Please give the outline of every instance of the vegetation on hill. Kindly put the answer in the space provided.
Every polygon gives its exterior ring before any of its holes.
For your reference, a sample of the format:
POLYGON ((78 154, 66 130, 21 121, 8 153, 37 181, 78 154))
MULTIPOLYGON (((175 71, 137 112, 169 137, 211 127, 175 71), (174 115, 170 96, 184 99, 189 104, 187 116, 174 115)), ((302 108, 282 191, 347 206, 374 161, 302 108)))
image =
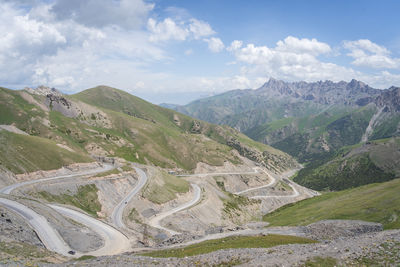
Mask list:
POLYGON ((43 198, 50 202, 54 202, 64 204, 71 205, 81 209, 85 211, 89 214, 95 217, 98 217, 97 212, 101 212, 101 205, 98 199, 98 189, 95 184, 86 184, 88 185, 79 186, 75 194, 69 194, 65 193, 56 195, 43 191, 38 192, 38 196, 43 198))
MULTIPOLYGON (((176 168, 190 171, 196 168, 197 162, 202 162, 212 165, 222 165, 226 160, 236 164, 242 163, 235 150, 239 149, 242 155, 257 160, 280 171, 288 169, 296 162, 288 155, 270 147, 256 142, 228 127, 223 127, 196 120, 180 113, 154 105, 120 90, 104 86, 99 86, 71 96, 49 95, 39 95, 31 94, 26 91, 17 91, 0 88, 0 124, 12 124, 29 134, 52 140, 56 143, 65 145, 73 154, 80 155, 85 160, 90 154, 103 156, 120 157, 130 161, 159 166, 165 168, 176 168), (240 146, 233 146, 232 139, 240 141, 240 146)), ((59 164, 52 164, 42 169, 56 168, 63 164, 82 161, 79 157, 59 164)), ((17 169, 13 167, 12 171, 24 172, 39 169, 33 168, 17 169)), ((54 149, 54 154, 62 149, 54 149)))
POLYGON ((271 226, 306 225, 320 220, 333 219, 338 219, 361 220, 382 223, 385 229, 400 229, 400 178, 394 180, 382 183, 371 184, 347 190, 327 193, 310 199, 303 200, 299 202, 281 207, 275 211, 264 216, 263 220, 269 222, 271 226))
POLYGON ((169 174, 163 171, 159 170, 155 170, 155 172, 149 182, 142 191, 142 196, 147 199, 154 203, 161 204, 167 202, 176 198, 176 193, 184 193, 188 192, 190 188, 190 184, 185 180, 169 174))
POLYGON ((395 138, 391 139, 371 141, 368 144, 345 147, 328 160, 323 158, 319 161, 315 161, 299 171, 296 177, 294 177, 294 181, 307 187, 317 190, 341 190, 371 183, 381 182, 391 180, 400 175, 400 138, 395 138))
POLYGON ((356 144, 360 141, 376 108, 373 105, 354 110, 350 107, 333 107, 318 114, 300 118, 286 118, 256 127, 247 132, 248 135, 258 141, 267 143, 295 157, 302 162, 311 162, 322 157, 326 157, 333 152, 344 146, 356 144))
POLYGON ((78 162, 90 162, 94 160, 85 154, 72 152, 64 148, 58 146, 54 141, 39 137, 12 133, 4 130, 0 130, 0 163, 7 169, 17 174, 18 174, 40 170, 48 170, 61 168, 63 166, 78 162))
MULTIPOLYGON (((195 164, 200 161, 208 163, 212 165, 221 165, 224 157, 234 163, 239 163, 237 158, 233 156, 229 156, 232 147, 240 152, 240 148, 234 146, 228 141, 234 139, 240 141, 242 148, 243 146, 263 152, 268 153, 270 161, 275 160, 275 162, 269 162, 269 165, 281 165, 276 168, 277 170, 288 168, 295 162, 288 155, 269 146, 255 142, 246 136, 228 127, 223 127, 196 120, 185 115, 149 103, 125 92, 117 89, 101 86, 95 88, 89 89, 73 96, 74 99, 78 99, 92 105, 105 109, 113 110, 119 114, 123 113, 127 115, 131 118, 140 119, 136 121, 135 129, 140 128, 140 123, 146 122, 146 127, 141 129, 147 131, 146 135, 142 137, 148 139, 139 143, 141 130, 135 137, 140 149, 141 143, 146 144, 148 149, 148 143, 158 144, 165 152, 161 154, 165 156, 167 154, 173 161, 181 163, 179 167, 189 170, 195 168, 195 164), (204 144, 202 148, 197 147, 200 143, 204 144)), ((161 161, 157 162, 157 159, 147 153, 146 157, 153 158, 149 161, 156 162, 160 166, 169 166, 161 161)), ((121 126, 120 131, 129 131, 126 126, 128 125, 125 121, 121 126)), ((240 153, 244 156, 249 156, 248 154, 240 153)), ((141 152, 146 154, 147 150, 141 152)))

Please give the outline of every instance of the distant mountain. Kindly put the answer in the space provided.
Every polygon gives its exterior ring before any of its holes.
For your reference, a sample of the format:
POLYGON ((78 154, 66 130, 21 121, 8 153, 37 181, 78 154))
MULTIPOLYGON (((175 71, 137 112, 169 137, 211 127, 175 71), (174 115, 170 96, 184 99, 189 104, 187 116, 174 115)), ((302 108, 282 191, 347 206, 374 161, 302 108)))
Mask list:
POLYGON ((187 171, 193 170, 198 162, 202 162, 212 165, 222 165, 226 160, 236 164, 242 163, 238 153, 278 172, 297 166, 296 161, 286 154, 269 146, 254 141, 231 128, 218 126, 195 119, 171 110, 154 105, 139 98, 117 89, 105 86, 100 86, 72 95, 64 95, 55 89, 43 87, 16 91, 0 87, 0 125, 5 125, 4 129, 15 129, 29 134, 21 138, 17 133, 10 133, 0 130, 0 146, 2 167, 17 173, 60 167, 71 162, 84 162, 91 161, 90 156, 106 156, 123 158, 130 161, 187 171), (41 153, 25 153, 38 147, 44 147, 41 153), (61 151, 65 154, 62 158, 54 156, 61 151), (23 145, 14 147, 18 143, 23 145), (13 158, 7 158, 7 154, 13 158))
MULTIPOLYGON (((375 153, 375 150, 342 159, 336 155, 345 148, 382 139, 400 136, 400 88, 394 87, 383 90, 375 89, 360 81, 340 82, 324 81, 310 83, 304 82, 287 82, 271 79, 257 90, 234 90, 215 96, 195 101, 185 106, 176 106, 177 110, 214 123, 226 124, 239 130, 254 140, 270 145, 295 157, 301 162, 307 163, 306 168, 302 170, 296 180, 300 184, 317 189, 338 190, 363 184, 391 179, 400 174, 392 163, 387 169, 379 159, 385 159, 384 153, 398 157, 389 151, 391 145, 376 145, 382 153, 375 153)), ((367 146, 369 151, 372 146, 367 146)))
POLYGON ((175 109, 179 108, 180 105, 168 103, 163 103, 159 104, 159 106, 170 109, 175 109))
POLYGON ((176 110, 207 121, 220 124, 226 124, 239 130, 255 140, 274 146, 296 157, 302 161, 310 161, 314 156, 331 152, 345 145, 355 144, 363 140, 389 137, 397 134, 398 117, 395 113, 398 106, 398 89, 394 88, 383 90, 375 89, 360 81, 354 80, 347 82, 334 82, 330 81, 309 83, 305 82, 287 82, 271 79, 257 90, 234 90, 215 96, 198 100, 187 105, 174 107, 176 110), (381 110, 383 106, 386 110, 381 110))
POLYGON ((382 139, 373 141, 344 148, 337 152, 335 156, 325 163, 321 165, 315 163, 301 170, 293 180, 307 187, 319 190, 341 190, 371 183, 381 182, 390 180, 400 176, 400 138, 382 139))
POLYGON ((372 88, 362 82, 354 80, 348 83, 343 81, 341 82, 323 81, 310 83, 304 82, 286 82, 270 78, 272 79, 256 90, 247 89, 243 90, 234 90, 218 95, 198 100, 184 106, 171 107, 176 110, 191 116, 213 123, 228 125, 244 133, 256 126, 284 118, 293 117, 303 117, 319 113, 324 110, 333 105, 337 106, 358 107, 368 104, 372 98, 380 94, 382 90, 372 88))

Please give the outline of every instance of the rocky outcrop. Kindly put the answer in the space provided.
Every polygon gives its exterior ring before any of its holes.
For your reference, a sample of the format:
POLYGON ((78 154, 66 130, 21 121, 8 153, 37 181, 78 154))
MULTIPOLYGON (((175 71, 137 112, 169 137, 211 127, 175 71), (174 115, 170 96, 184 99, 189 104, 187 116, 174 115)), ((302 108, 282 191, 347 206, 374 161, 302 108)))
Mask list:
POLYGON ((5 209, 4 207, 0 207, 0 231, 1 233, 0 238, 0 242, 4 242, 9 243, 14 241, 23 243, 27 243, 35 246, 44 247, 34 230, 33 231, 24 220, 18 215, 9 210, 5 209))
POLYGON ((45 104, 52 110, 58 111, 67 117, 74 118, 78 116, 81 112, 81 110, 74 105, 73 104, 73 103, 62 96, 54 94, 47 94, 45 104))
POLYGON ((390 89, 385 91, 374 100, 375 104, 379 107, 384 107, 384 112, 400 112, 400 87, 391 87, 390 89))
POLYGON ((30 88, 28 87, 24 88, 24 90, 32 94, 45 96, 50 95, 54 95, 60 97, 64 95, 56 89, 48 87, 43 85, 42 85, 35 88, 30 88))
POLYGON ((360 81, 353 79, 348 83, 343 81, 339 82, 325 81, 321 81, 309 83, 304 81, 298 82, 285 82, 271 78, 271 79, 256 91, 257 94, 270 97, 278 97, 276 98, 289 97, 295 99, 315 102, 319 104, 328 105, 334 104, 336 105, 340 104, 349 105, 366 105, 365 100, 369 97, 379 95, 382 90, 375 89, 360 81))
POLYGON ((200 122, 196 121, 193 121, 192 125, 190 129, 190 131, 191 133, 200 134, 202 130, 202 128, 200 122))

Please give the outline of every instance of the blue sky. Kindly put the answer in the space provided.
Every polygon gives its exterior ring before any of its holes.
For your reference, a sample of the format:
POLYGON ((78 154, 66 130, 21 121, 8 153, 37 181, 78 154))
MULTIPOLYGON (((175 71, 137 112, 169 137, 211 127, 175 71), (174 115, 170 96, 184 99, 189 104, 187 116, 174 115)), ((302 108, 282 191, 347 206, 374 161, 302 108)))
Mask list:
POLYGON ((400 86, 400 31, 398 20, 400 1, 259 1, 217 0, 198 1, 86 0, 0 0, 0 85, 15 89, 42 84, 57 88, 66 93, 73 93, 101 84, 117 87, 144 98, 154 103, 167 102, 183 104, 195 98, 223 92, 230 89, 259 87, 271 77, 288 81, 313 81, 330 79, 334 81, 358 79, 378 88, 400 86))

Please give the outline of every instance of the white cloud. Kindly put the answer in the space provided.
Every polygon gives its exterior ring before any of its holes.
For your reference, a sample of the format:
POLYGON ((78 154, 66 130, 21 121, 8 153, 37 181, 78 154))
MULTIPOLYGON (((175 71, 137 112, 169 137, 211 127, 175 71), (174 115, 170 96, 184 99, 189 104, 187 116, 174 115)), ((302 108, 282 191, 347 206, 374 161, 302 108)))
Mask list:
MULTIPOLYGON (((327 44, 314 39, 303 39, 290 36, 276 43, 273 48, 264 45, 246 44, 239 40, 234 40, 227 48, 208 22, 195 19, 185 10, 171 9, 162 20, 154 19, 166 14, 155 14, 154 5, 144 0, 98 0, 79 1, 75 0, 18 0, 8 1, 0 0, 0 85, 19 88, 29 85, 44 84, 57 87, 63 91, 72 92, 100 84, 104 84, 128 90, 163 92, 209 91, 218 92, 236 88, 255 88, 261 85, 268 76, 286 80, 348 80, 355 78, 368 82, 373 86, 387 87, 393 84, 400 84, 399 60, 391 56, 390 51, 384 47, 366 40, 344 42, 344 47, 350 51, 348 55, 353 59, 354 69, 349 67, 332 63, 333 49, 327 44), (182 41, 206 42, 212 52, 228 51, 232 56, 226 64, 222 63, 220 75, 216 72, 211 76, 197 74, 204 62, 194 62, 196 74, 190 75, 190 68, 183 74, 179 74, 179 66, 173 66, 171 71, 158 71, 163 64, 167 65, 174 64, 173 55, 181 56, 193 54, 196 46, 182 41), (391 72, 385 71, 367 74, 357 71, 357 66, 391 68, 391 72), (177 43, 166 44, 171 39, 180 42, 178 48, 171 46, 177 43), (98 17, 88 16, 94 11, 98 17)), ((206 60, 214 64, 212 56, 206 60)))
POLYGON ((384 47, 374 43, 369 40, 365 39, 361 39, 356 41, 345 41, 343 45, 345 49, 349 50, 351 51, 347 55, 353 58, 352 64, 358 66, 373 68, 377 69, 381 68, 386 69, 391 69, 400 68, 400 58, 390 58, 390 51, 384 47))
POLYGON ((200 38, 209 36, 215 34, 215 32, 208 23, 195 19, 191 19, 190 22, 188 29, 193 35, 194 39, 200 39, 200 38))
POLYGON ((335 80, 350 79, 358 76, 357 72, 349 68, 344 67, 331 63, 322 62, 316 56, 323 54, 330 53, 331 49, 328 44, 320 42, 315 39, 299 39, 295 37, 289 36, 282 41, 278 41, 275 48, 270 48, 266 46, 256 46, 253 44, 248 44, 242 48, 242 41, 234 41, 228 49, 235 55, 237 61, 247 64, 242 67, 241 72, 249 77, 258 77, 262 76, 267 77, 273 77, 286 80, 302 80, 311 81, 328 79, 335 80))
POLYGON ((188 35, 188 31, 179 25, 178 25, 170 18, 163 19, 165 20, 161 22, 156 22, 154 19, 150 18, 147 25, 148 29, 151 33, 150 37, 150 41, 157 42, 159 41, 176 40, 182 41, 186 39, 188 35))
POLYGON ((128 29, 138 29, 147 18, 149 12, 154 8, 154 4, 149 4, 142 0, 84 0, 86 1, 78 0, 56 0, 51 10, 59 20, 69 20, 71 19, 86 26, 100 28, 112 25, 116 25, 128 29))
MULTIPOLYGON (((168 59, 163 50, 148 42, 148 33, 141 31, 128 31, 120 27, 106 27, 99 29, 88 27, 71 20, 60 21, 54 19, 49 13, 48 5, 38 6, 30 10, 33 14, 12 4, 0 2, 0 11, 2 15, 0 19, 0 80, 3 85, 7 84, 13 87, 21 87, 34 84, 44 84, 52 86, 57 86, 64 90, 69 90, 77 86, 83 86, 91 82, 91 86, 98 84, 94 81, 103 73, 112 72, 112 66, 120 71, 117 61, 121 61, 121 66, 128 67, 131 72, 137 72, 151 61, 168 59), (124 64, 127 60, 135 62, 131 64, 124 64)), ((105 73, 104 77, 108 77, 110 82, 114 80, 112 76, 105 73)), ((127 74, 124 80, 130 80, 132 75, 127 74)), ((109 84, 105 79, 102 83, 109 84)))
POLYGON ((282 41, 278 41, 277 44, 276 50, 278 51, 287 52, 291 52, 301 54, 311 54, 316 56, 321 54, 325 54, 331 52, 331 49, 329 45, 325 43, 320 42, 313 38, 314 39, 305 39, 307 38, 299 39, 297 38, 292 36, 288 36, 282 41))
POLYGON ((376 87, 376 88, 380 88, 384 89, 389 87, 392 86, 399 86, 400 84, 400 74, 395 74, 388 71, 381 71, 381 72, 371 75, 364 75, 364 76, 360 78, 367 83, 376 87))
POLYGON ((172 40, 183 41, 190 37, 197 40, 198 39, 209 36, 215 34, 210 25, 206 22, 195 19, 191 19, 188 21, 176 21, 169 17, 159 22, 152 18, 148 20, 147 28, 151 33, 150 40, 153 42, 165 41, 172 40))
POLYGON ((204 39, 204 41, 208 43, 208 47, 210 50, 211 51, 215 53, 221 52, 224 48, 225 47, 222 41, 218 38, 213 37, 209 39, 204 39))
POLYGON ((231 52, 234 51, 235 51, 242 47, 243 43, 243 42, 238 40, 234 40, 228 48, 227 46, 227 50, 231 52))

